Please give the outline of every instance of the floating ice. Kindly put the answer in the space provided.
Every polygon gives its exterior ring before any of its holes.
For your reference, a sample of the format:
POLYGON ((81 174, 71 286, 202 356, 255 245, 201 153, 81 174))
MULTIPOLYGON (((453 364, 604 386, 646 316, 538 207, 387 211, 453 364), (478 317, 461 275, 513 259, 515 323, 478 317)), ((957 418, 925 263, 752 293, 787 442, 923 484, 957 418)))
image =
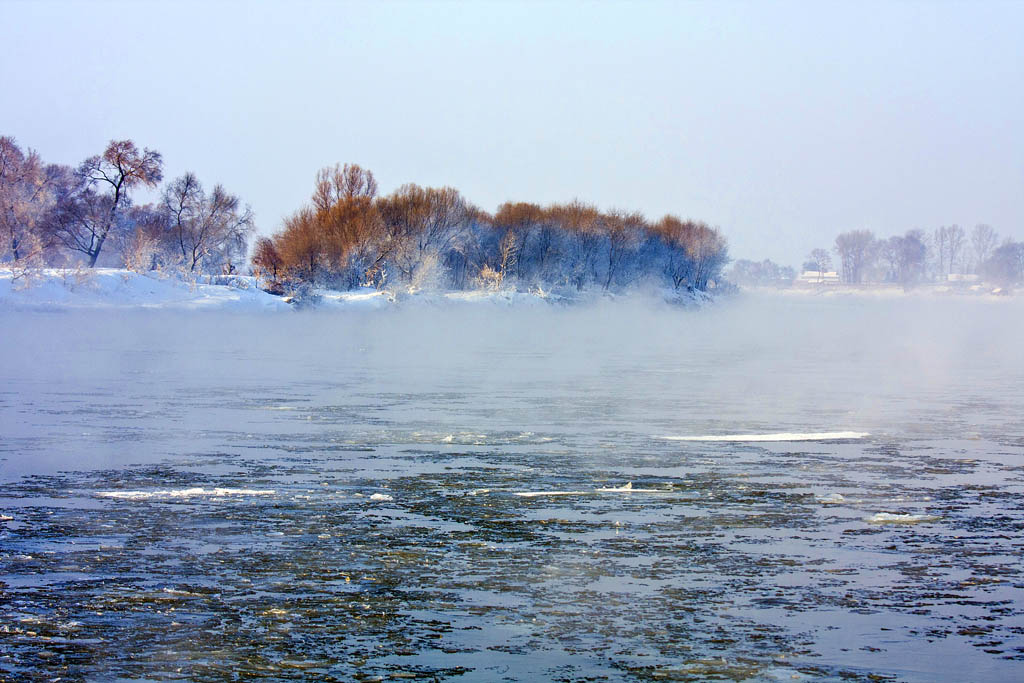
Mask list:
POLYGON ((100 497, 129 500, 145 500, 157 498, 223 497, 232 496, 259 496, 274 495, 276 490, 269 490, 234 488, 224 488, 220 487, 209 489, 197 487, 183 489, 142 491, 138 490, 104 491, 95 494, 100 497))
POLYGON ((370 500, 374 501, 378 501, 385 502, 394 501, 393 496, 387 494, 375 493, 370 496, 370 500))
POLYGON ((14 521, 13 520, 14 518, 10 516, 6 515, 0 514, 0 522, 14 521))
POLYGON ((642 489, 633 487, 632 482, 630 482, 620 487, 612 487, 598 488, 596 492, 615 492, 638 493, 663 493, 670 492, 666 489, 642 489))
POLYGON ((589 492, 583 491, 533 491, 529 492, 516 492, 514 495, 527 498, 547 496, 560 496, 583 495, 588 495, 589 492))
POLYGON ((883 512, 877 513, 871 517, 866 519, 867 523, 878 524, 912 524, 935 521, 939 519, 938 516, 921 514, 896 514, 883 512))
POLYGON ((838 493, 832 493, 825 496, 820 497, 817 499, 819 503, 826 504, 841 504, 846 500, 844 496, 838 493))
POLYGON ((610 493, 614 492, 625 493, 667 493, 671 491, 667 489, 642 489, 634 488, 631 481, 623 486, 619 487, 604 487, 595 489, 588 491, 542 491, 516 492, 514 495, 521 497, 563 496, 582 495, 590 495, 596 493, 610 493))
POLYGON ((705 435, 697 436, 666 436, 660 437, 667 440, 695 442, 777 442, 800 441, 841 440, 861 439, 867 437, 870 433, 847 431, 839 431, 835 432, 782 433, 760 434, 705 435))

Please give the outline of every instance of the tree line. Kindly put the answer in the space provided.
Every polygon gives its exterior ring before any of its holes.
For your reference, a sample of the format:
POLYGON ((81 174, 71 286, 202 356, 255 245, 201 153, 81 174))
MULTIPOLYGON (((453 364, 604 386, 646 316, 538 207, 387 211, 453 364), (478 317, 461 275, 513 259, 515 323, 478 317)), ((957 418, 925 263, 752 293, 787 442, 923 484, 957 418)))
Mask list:
POLYGON ((284 289, 297 283, 345 289, 359 286, 457 289, 519 287, 620 290, 647 280, 676 289, 704 290, 718 279, 728 259, 727 241, 716 227, 670 215, 651 223, 640 212, 604 211, 582 201, 544 206, 526 202, 506 202, 493 215, 471 204, 455 188, 403 185, 389 195, 380 195, 373 173, 354 164, 324 168, 317 174, 310 202, 286 219, 281 230, 272 237, 257 240, 252 261, 259 273, 284 289))
MULTIPOLYGON (((957 225, 941 226, 930 233, 917 229, 887 238, 877 238, 870 230, 857 230, 841 233, 836 237, 833 250, 838 259, 839 274, 843 282, 857 284, 867 281, 897 283, 907 287, 925 282, 946 281, 957 275, 975 275, 997 284, 1010 285, 1024 281, 1024 244, 1008 238, 1001 240, 997 232, 988 224, 978 224, 969 233, 957 225)), ((823 271, 832 268, 831 254, 824 249, 814 249, 809 256, 804 269, 823 271)))
MULTIPOLYGON (((383 196, 372 173, 356 164, 324 168, 317 174, 310 202, 288 217, 275 235, 255 241, 250 267, 273 292, 315 285, 344 289, 360 286, 458 289, 520 287, 620 290, 642 282, 699 291, 718 281, 729 254, 721 231, 704 223, 668 215, 652 223, 639 212, 605 211, 580 201, 545 206, 524 202, 505 202, 493 215, 473 205, 456 190, 407 184, 383 196)), ((252 211, 220 184, 208 190, 191 171, 164 184, 162 154, 127 140, 112 140, 103 152, 74 167, 45 163, 35 151, 22 149, 12 137, 0 137, 0 263, 13 267, 55 266, 76 263, 146 270, 168 268, 187 273, 233 273, 244 267, 254 226, 252 211), (159 190, 159 200, 143 204, 134 202, 139 190, 159 190)))
MULTIPOLYGON (((914 230, 886 238, 878 238, 869 230, 846 231, 837 236, 832 250, 817 248, 811 251, 802 265, 802 270, 816 274, 818 281, 824 281, 824 274, 836 268, 839 280, 847 284, 876 283, 892 283, 908 288, 928 282, 945 282, 956 276, 975 276, 979 279, 1005 287, 1024 283, 1024 242, 1003 238, 988 224, 978 224, 969 233, 958 225, 942 226, 929 233, 922 230, 914 230)), ((726 275, 735 284, 753 286, 788 286, 797 278, 794 268, 779 265, 768 259, 758 262, 740 258, 726 275)))
POLYGON ((243 267, 254 226, 251 210, 219 184, 208 191, 193 172, 171 180, 163 186, 157 202, 137 205, 132 199, 138 189, 158 189, 163 178, 162 154, 148 148, 140 150, 132 140, 112 140, 101 154, 89 157, 77 167, 45 163, 35 151, 22 149, 12 137, 0 136, 0 263, 17 268, 66 265, 75 262, 92 267, 103 264, 140 270, 171 268, 191 273, 234 272, 243 267))

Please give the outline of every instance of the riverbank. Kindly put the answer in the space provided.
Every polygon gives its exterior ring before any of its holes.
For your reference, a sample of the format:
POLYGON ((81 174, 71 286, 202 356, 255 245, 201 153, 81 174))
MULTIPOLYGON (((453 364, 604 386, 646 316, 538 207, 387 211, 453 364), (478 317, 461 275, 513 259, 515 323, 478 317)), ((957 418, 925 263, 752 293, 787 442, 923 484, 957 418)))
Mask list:
POLYGON ((44 269, 24 274, 0 268, 0 309, 17 310, 55 310, 101 308, 193 310, 225 310, 243 312, 309 310, 379 310, 401 305, 447 306, 452 305, 540 306, 577 304, 600 299, 634 297, 657 300, 684 306, 699 306, 714 300, 711 295, 701 292, 676 292, 664 290, 616 295, 600 292, 551 292, 538 289, 525 292, 509 288, 500 290, 431 291, 410 289, 379 290, 367 287, 348 291, 314 289, 304 293, 301 299, 272 294, 261 289, 255 276, 218 276, 184 279, 176 275, 154 272, 142 273, 121 269, 99 268, 95 269, 44 269))

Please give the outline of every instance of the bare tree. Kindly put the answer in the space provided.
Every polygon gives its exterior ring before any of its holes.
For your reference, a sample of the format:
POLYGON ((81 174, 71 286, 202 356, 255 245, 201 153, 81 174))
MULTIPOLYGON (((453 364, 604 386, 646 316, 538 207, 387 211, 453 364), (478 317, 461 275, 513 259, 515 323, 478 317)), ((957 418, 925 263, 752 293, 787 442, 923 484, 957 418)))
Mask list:
POLYGON ((978 224, 972 229, 970 238, 974 256, 974 268, 976 273, 984 263, 989 259, 996 248, 999 241, 998 235, 994 229, 989 225, 985 224, 978 224))
POLYGON ((924 274, 927 260, 927 247, 924 240, 924 233, 919 230, 910 230, 903 236, 890 237, 889 243, 892 247, 896 267, 895 272, 896 278, 907 290, 919 281, 924 274))
POLYGON ((284 220, 283 230, 273 238, 275 249, 280 256, 285 269, 295 276, 309 283, 317 283, 322 276, 325 266, 325 236, 316 212, 311 208, 305 207, 284 220))
POLYGON ((837 235, 834 250, 840 258, 842 269, 843 280, 848 283, 858 284, 862 281, 863 273, 866 268, 871 262, 873 255, 874 236, 870 230, 855 230, 837 235))
POLYGON ((49 243, 42 231, 44 217, 53 204, 55 185, 60 173, 58 167, 45 167, 37 154, 33 151, 23 152, 12 137, 0 137, 0 238, 3 242, 0 252, 0 260, 42 262, 42 256, 49 243))
POLYGON ((77 172, 77 184, 61 197, 52 227, 53 235, 69 249, 83 253, 87 257, 89 268, 94 267, 111 230, 116 227, 125 209, 130 203, 129 192, 137 186, 155 187, 162 178, 162 156, 157 152, 146 148, 140 152, 132 140, 110 141, 103 155, 91 157, 83 162, 77 172))
POLYGON ((946 280, 948 274, 952 272, 958 257, 962 252, 965 242, 964 230, 955 224, 948 226, 942 226, 936 229, 933 234, 933 243, 938 264, 938 274, 942 280, 946 280))
POLYGON ((817 248, 811 251, 808 257, 808 264, 814 264, 814 269, 819 275, 819 283, 823 278, 823 274, 831 269, 832 265, 832 259, 827 249, 817 248))
POLYGON ((238 197, 230 194, 220 185, 216 185, 208 196, 204 191, 201 184, 193 173, 186 173, 169 184, 164 193, 163 204, 167 216, 170 240, 182 263, 191 272, 195 272, 205 260, 212 259, 229 264, 245 252, 248 238, 254 229, 251 208, 242 206, 238 197))
POLYGON ((1024 242, 1017 242, 1007 239, 1004 243, 994 250, 991 257, 983 264, 983 271, 986 278, 1005 287, 1024 282, 1024 242))
MULTIPOLYGON (((515 264, 515 276, 520 279, 524 278, 532 264, 532 260, 527 254, 527 245, 534 241, 535 234, 544 223, 546 214, 544 210, 536 204, 519 202, 517 203, 507 202, 500 206, 493 218, 492 224, 496 230, 514 233, 515 245, 515 251, 512 256, 515 264)), ((550 245, 550 240, 545 244, 550 245)))
POLYGON ((376 196, 378 188, 377 183, 371 171, 362 168, 356 164, 345 164, 343 167, 337 164, 333 167, 325 167, 318 172, 313 197, 313 203, 317 210, 326 211, 340 202, 347 199, 362 198, 372 199, 376 196))
POLYGON ((254 265, 258 275, 269 275, 274 283, 278 281, 279 273, 283 266, 283 260, 277 250, 272 240, 266 237, 261 237, 256 242, 252 259, 253 266, 254 265))
POLYGON ((948 227, 947 238, 949 258, 949 273, 952 273, 954 269, 961 261, 966 243, 966 235, 964 230, 958 225, 953 225, 948 227))
POLYGON ((564 273, 577 290, 582 290, 587 280, 595 270, 598 248, 602 238, 600 228, 601 213, 593 206, 575 199, 567 205, 552 205, 548 211, 553 222, 562 230, 566 240, 566 249, 564 255, 564 273))
POLYGON ((453 188, 423 188, 414 184, 405 184, 391 195, 378 200, 377 205, 387 239, 394 244, 391 257, 403 277, 411 282, 416 271, 424 264, 438 264, 447 251, 455 247, 466 231, 470 208, 459 192, 453 188))
POLYGON ((647 228, 647 221, 640 212, 627 212, 614 210, 603 216, 602 223, 606 232, 608 243, 608 258, 604 290, 607 291, 623 270, 623 265, 639 245, 641 233, 647 228))

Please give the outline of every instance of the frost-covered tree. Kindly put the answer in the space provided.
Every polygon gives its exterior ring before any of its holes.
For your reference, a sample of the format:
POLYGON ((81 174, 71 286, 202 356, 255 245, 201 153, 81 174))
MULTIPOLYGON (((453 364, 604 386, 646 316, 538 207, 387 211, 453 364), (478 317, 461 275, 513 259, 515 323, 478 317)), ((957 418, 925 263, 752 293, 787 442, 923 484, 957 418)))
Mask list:
POLYGON ((12 137, 2 136, 0 140, 0 241, 0 261, 41 263, 44 253, 50 242, 44 231, 44 221, 54 202, 56 186, 61 174, 59 167, 45 166, 38 155, 33 150, 23 151, 12 137))
POLYGON ((124 225, 122 218, 130 204, 130 192, 138 186, 155 187, 162 178, 162 158, 159 152, 148 149, 140 151, 131 140, 110 141, 102 155, 91 157, 82 163, 75 174, 72 183, 65 187, 58 200, 57 209, 49 226, 51 235, 70 250, 82 253, 86 258, 89 267, 94 267, 112 230, 124 225))
POLYGON ((238 197, 227 192, 221 185, 217 185, 207 195, 195 174, 190 172, 172 181, 163 192, 163 208, 166 216, 168 245, 184 268, 191 272, 211 267, 229 267, 245 255, 249 238, 254 230, 253 216, 250 208, 242 205, 238 197))
POLYGON ((630 212, 614 210, 602 216, 601 223, 607 239, 607 259, 605 280, 603 286, 605 291, 609 290, 613 284, 626 285, 635 280, 638 275, 635 269, 629 267, 635 257, 644 233, 648 228, 646 218, 639 212, 630 212))
POLYGON ((458 246, 459 240, 467 234, 470 207, 458 191, 451 187, 437 188, 424 188, 414 184, 406 184, 390 195, 379 200, 377 206, 387 239, 393 243, 390 258, 404 282, 411 282, 418 277, 422 281, 433 277, 427 277, 427 271, 433 271, 448 252, 458 246))

